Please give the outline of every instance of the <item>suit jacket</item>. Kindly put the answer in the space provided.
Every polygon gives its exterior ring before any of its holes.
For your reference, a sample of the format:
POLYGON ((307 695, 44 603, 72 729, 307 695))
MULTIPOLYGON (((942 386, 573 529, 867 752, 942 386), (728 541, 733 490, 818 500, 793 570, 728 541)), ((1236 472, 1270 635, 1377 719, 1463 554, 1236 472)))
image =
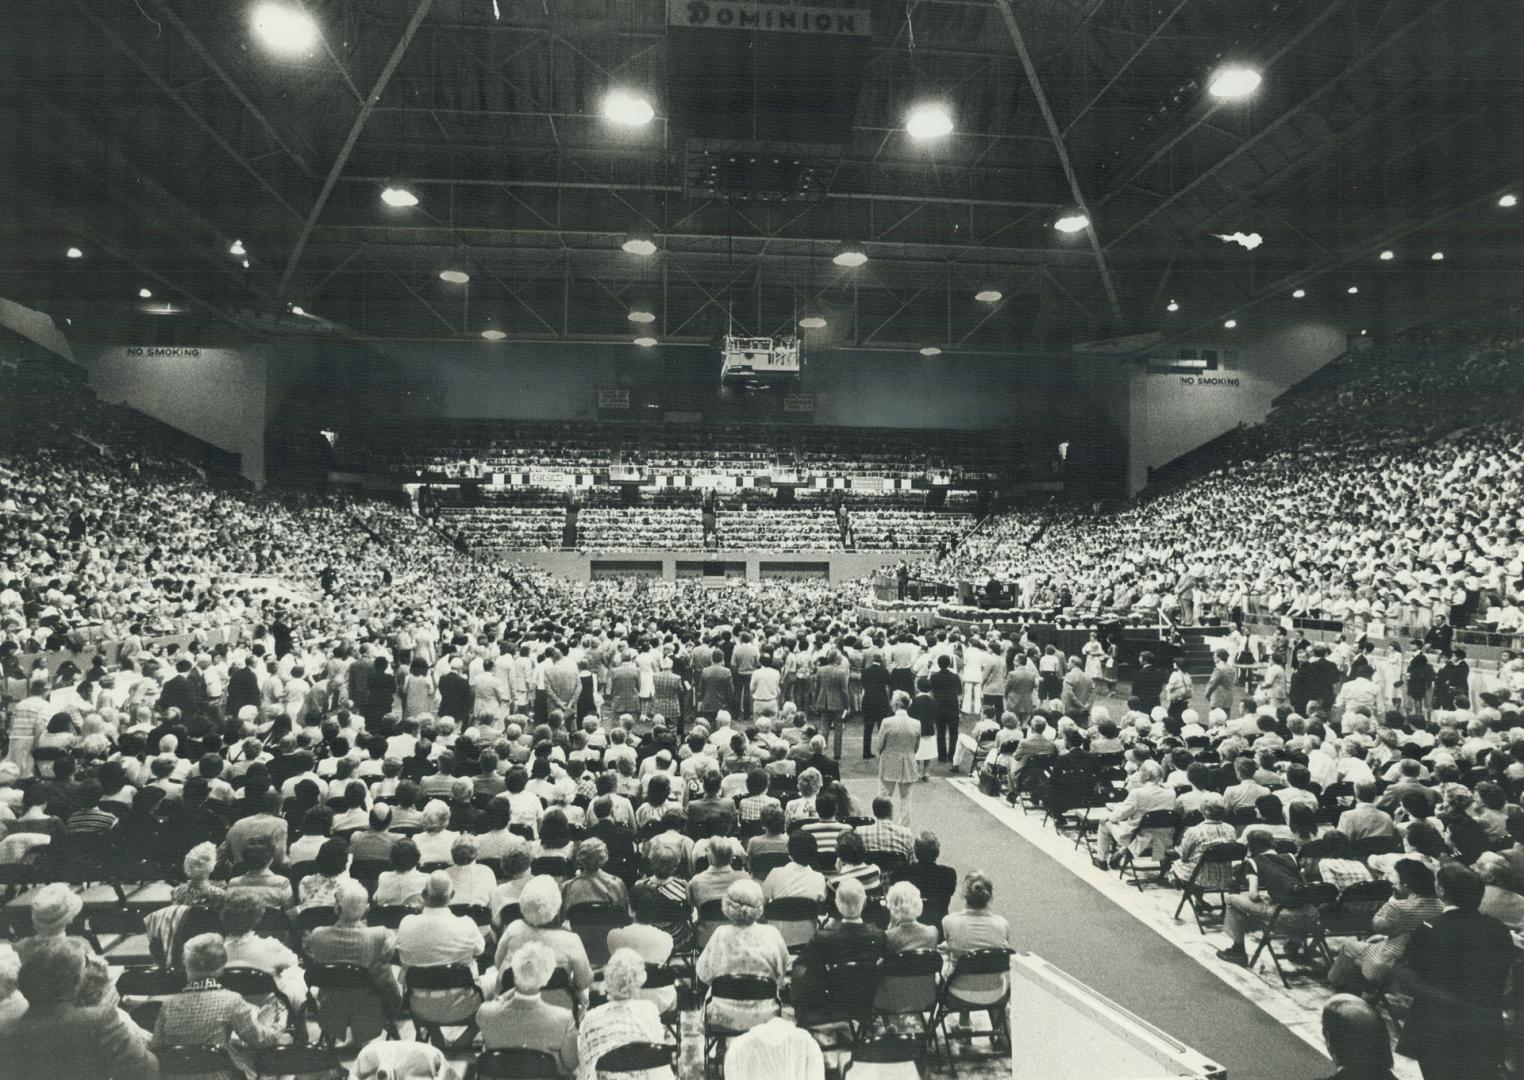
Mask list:
POLYGON ((937 717, 940 722, 956 723, 959 717, 959 706, 961 695, 961 681, 956 672, 950 668, 937 670, 929 676, 930 690, 938 708, 937 717))
POLYGON ((884 931, 866 924, 838 922, 819 930, 801 949, 792 976, 792 999, 801 1024, 828 1015, 830 983, 827 978, 827 965, 856 960, 872 960, 882 958, 889 951, 884 931))
POLYGON ((729 707, 734 691, 734 681, 732 673, 726 665, 713 663, 702 670, 699 680, 700 711, 713 712, 729 707))
POLYGON ((634 832, 627 827, 612 821, 599 821, 588 830, 588 835, 603 841, 608 850, 611 865, 621 867, 634 867, 638 865, 634 832))
POLYGON ((1093 680, 1079 669, 1072 669, 1064 676, 1061 702, 1064 712, 1069 715, 1087 714, 1094 700, 1095 694, 1093 680))
POLYGON ((1156 664, 1150 664, 1141 668, 1133 683, 1133 695, 1139 698, 1146 711, 1159 704, 1161 695, 1168 678, 1168 672, 1162 667, 1156 664))
POLYGON ((826 713, 843 713, 850 707, 849 684, 849 668, 843 664, 832 665, 828 664, 817 667, 815 671, 815 682, 814 705, 817 710, 826 713))
POLYGON ((799 771, 803 773, 804 769, 813 768, 820 772, 823 778, 828 781, 840 780, 840 763, 826 755, 817 753, 802 762, 799 771))
POLYGON ((157 709, 161 712, 173 707, 181 710, 183 719, 189 719, 199 706, 193 685, 186 675, 177 674, 165 682, 156 704, 157 709))
POLYGON ((1234 687, 1237 676, 1237 668, 1231 664, 1219 664, 1214 666, 1205 690, 1205 695, 1209 706, 1230 710, 1233 703, 1234 687))
POLYGON ((234 669, 230 674, 229 679, 225 710, 228 717, 235 717, 243 705, 260 705, 260 694, 257 676, 253 669, 242 667, 234 669))
POLYGON ((546 1003, 539 995, 513 994, 484 1003, 477 1012, 477 1025, 482 1035, 484 1048, 488 1050, 521 1048, 546 1052, 556 1057, 559 1070, 563 1076, 571 1075, 578 1066, 577 1027, 570 1009, 546 1003))
POLYGON ((450 716, 463 725, 469 723, 474 695, 469 682, 463 674, 451 670, 440 677, 438 687, 440 698, 439 712, 441 716, 450 716))
POLYGON ((878 775, 882 783, 913 783, 919 775, 915 757, 921 736, 921 724, 904 712, 897 712, 883 721, 874 735, 873 751, 878 757, 878 775))
POLYGON ((40 1080, 157 1080, 159 1064, 142 1037, 114 1006, 35 1008, 0 1026, 0 1061, 4 1061, 8 1075, 40 1080))
POLYGON ((1436 1058, 1469 1063, 1468 1075, 1484 1076, 1501 1061, 1504 1047, 1503 992, 1512 962, 1513 944, 1507 928, 1493 917, 1451 908, 1434 919, 1429 926, 1414 932, 1403 961, 1413 978, 1414 1003, 1397 1045, 1399 1053, 1422 1060, 1436 1058))

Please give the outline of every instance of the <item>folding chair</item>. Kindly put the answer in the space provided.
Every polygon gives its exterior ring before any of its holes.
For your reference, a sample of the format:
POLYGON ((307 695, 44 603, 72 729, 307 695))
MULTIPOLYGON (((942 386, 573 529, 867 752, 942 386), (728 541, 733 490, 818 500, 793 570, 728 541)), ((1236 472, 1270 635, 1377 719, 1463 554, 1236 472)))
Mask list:
POLYGON ((238 965, 228 965, 218 976, 218 983, 248 999, 274 998, 285 1008, 288 1026, 297 1042, 303 1044, 308 1040, 302 1009, 305 1002, 292 1003, 279 988, 272 974, 262 969, 238 965))
POLYGON ((922 1039, 900 1034, 884 1033, 854 1047, 842 1074, 843 1080, 852 1077, 854 1066, 859 1064, 879 1066, 903 1064, 913 1064, 921 1075, 925 1074, 926 1065, 925 1060, 926 1042, 922 1039))
POLYGON ((109 963, 129 968, 151 966, 158 963, 147 945, 143 911, 117 906, 87 907, 83 913, 83 936, 109 963), (134 937, 143 939, 141 949, 133 949, 127 946, 134 937), (109 952, 102 943, 101 937, 116 937, 109 952))
MULTIPOLYGON (((718 998, 734 1001, 757 1002, 772 1001, 777 1012, 778 986, 771 978, 758 975, 728 975, 717 977, 708 989, 709 999, 718 998)), ((729 1039, 745 1034, 745 1029, 713 1023, 710 1018, 709 1004, 706 1000, 703 1011, 703 1031, 706 1076, 711 1074, 713 1064, 718 1064, 722 1057, 722 1052, 729 1039)))
POLYGON ((820 981, 821 996, 814 1000, 804 1000, 796 993, 792 1001, 796 1025, 810 1032, 825 1050, 840 1050, 856 1044, 860 1031, 871 1025, 879 980, 880 957, 873 957, 826 965, 820 981), (849 1038, 846 1044, 820 1040, 821 1029, 846 1025, 849 1038))
POLYGON ((947 1029, 948 1016, 955 1013, 986 1012, 992 1025, 990 1032, 970 1032, 960 1038, 990 1037, 995 1051, 1008 1050, 1011 1044, 1007 1008, 1010 999, 1009 972, 1011 950, 1006 948, 980 949, 966 954, 957 960, 952 971, 943 984, 934 1019, 934 1029, 940 1032, 951 1060, 951 1036, 947 1029), (999 975, 1004 984, 1004 991, 998 999, 987 1003, 970 1001, 959 994, 982 988, 970 981, 992 978, 999 975))
POLYGON ((186 983, 185 974, 151 967, 139 967, 125 969, 116 980, 116 989, 122 1003, 122 1007, 138 1026, 151 1033, 154 1029, 164 1000, 182 991, 186 983))
POLYGON ((1274 946, 1274 941, 1307 940, 1309 949, 1316 945, 1327 958, 1328 950, 1322 939, 1320 912, 1322 908, 1338 901, 1338 891, 1335 886, 1325 883, 1306 883, 1296 887, 1287 901, 1277 905, 1262 930, 1258 946, 1249 960, 1248 967, 1252 969, 1261 954, 1267 951, 1284 986, 1289 989, 1289 981, 1281 962, 1294 959, 1287 953, 1278 953, 1274 946), (1307 929, 1288 930, 1284 925, 1286 915, 1308 911, 1313 918, 1307 929))
POLYGON ((340 1055, 332 1049, 293 1044, 282 1044, 254 1051, 250 1060, 256 1080, 262 1080, 266 1077, 317 1076, 333 1075, 337 1071, 342 1070, 340 1055))
POLYGON ((700 905, 694 916, 694 952, 701 952, 716 929, 720 926, 727 924, 728 920, 724 913, 721 899, 712 899, 700 905))
POLYGON ((516 901, 508 901, 499 908, 495 916, 496 924, 505 928, 512 923, 521 919, 522 915, 520 904, 516 901))
POLYGON ((555 878, 562 883, 575 875, 575 869, 569 860, 561 856, 543 855, 534 859, 531 864, 531 873, 536 876, 547 875, 555 878))
POLYGON ((1344 937, 1365 938, 1373 932, 1372 925, 1375 914, 1391 898, 1393 891, 1392 884, 1387 879, 1352 883, 1339 893, 1335 902, 1320 911, 1321 933, 1318 940, 1325 948, 1328 937, 1344 937))
POLYGON ((504 1048, 484 1051, 477 1055, 474 1064, 474 1075, 492 1080, 559 1080, 560 1073, 557 1058, 549 1052, 524 1048, 504 1048))
POLYGON ((1209 845, 1201 851, 1189 880, 1181 884, 1182 896, 1173 916, 1178 920, 1182 909, 1189 903, 1200 933, 1205 934, 1204 916, 1221 919, 1225 912, 1227 894, 1238 891, 1236 884, 1236 869, 1247 856, 1247 848, 1241 843, 1225 841, 1209 845), (1235 883, 1215 887, 1203 884, 1203 878, 1212 871, 1219 872, 1224 880, 1235 883), (1219 895, 1219 904, 1213 905, 1207 899, 1207 895, 1214 892, 1219 895))
POLYGON ((644 1072, 668 1067, 676 1075, 676 1058, 679 1047, 676 1043, 633 1042, 617 1047, 598 1058, 595 1065, 596 1073, 600 1079, 607 1076, 644 1072))
POLYGON ((227 1050, 221 1047, 182 1045, 165 1047, 154 1047, 153 1052, 158 1061, 159 1075, 163 1077, 213 1075, 239 1075, 240 1071, 227 1050))
POLYGON ((568 908, 565 914, 571 929, 582 941, 592 968, 601 969, 609 959, 608 935, 610 931, 630 924, 629 914, 622 906, 606 903, 581 903, 568 908))
POLYGON ((936 949, 915 949, 886 956, 878 972, 878 983, 872 1005, 874 1016, 892 1020, 915 1016, 920 1028, 919 1040, 923 1047, 933 1034, 932 1020, 941 994, 942 954, 936 949))
POLYGON ((778 930, 790 952, 795 953, 813 938, 819 926, 822 905, 807 896, 774 899, 765 904, 762 919, 778 930))
POLYGON ((480 927, 490 926, 491 922, 491 910, 485 905, 463 904, 451 904, 449 907, 452 914, 469 918, 480 927))
POLYGON ((417 1036, 447 1052, 469 1046, 476 1033, 475 1016, 483 997, 473 966, 458 964, 410 968, 404 969, 404 1006, 412 1016, 417 1036), (460 1026, 467 1029, 453 1046, 444 1038, 443 1029, 447 1026, 460 1026), (449 991, 464 992, 448 1001, 435 1000, 432 995, 449 991))
POLYGON ((1138 833, 1134 840, 1123 848, 1120 858, 1119 878, 1125 878, 1130 872, 1133 884, 1142 892, 1144 883, 1138 872, 1139 868, 1138 857, 1133 854, 1134 845, 1140 840, 1145 841, 1152 863, 1141 868, 1154 871, 1157 884, 1163 884, 1170 849, 1173 845, 1179 820, 1177 812, 1171 808, 1146 812, 1140 820, 1138 833))
MULTIPOLYGON (((550 977, 541 990, 542 999, 549 1004, 565 1007, 572 1012, 575 1020, 580 1023, 582 1010, 579 996, 575 993, 569 968, 558 966, 553 971, 550 977)), ((500 973, 498 991, 500 996, 511 992, 516 984, 511 966, 505 966, 500 973)))
POLYGON ((787 852, 781 851, 762 852, 753 857, 750 861, 750 870, 752 877, 759 881, 765 880, 769 873, 773 870, 788 863, 789 859, 787 852))
POLYGON ((401 920, 409 915, 417 913, 418 909, 408 905, 373 905, 367 913, 367 925, 374 927, 384 927, 395 930, 399 927, 401 920))
MULTIPOLYGON (((353 1017, 359 1010, 356 1005, 372 1004, 382 1019, 383 1029, 390 1039, 398 1036, 390 1002, 377 987, 369 970, 355 964, 314 962, 309 960, 304 966, 310 1001, 317 1017, 322 1045, 332 1048, 353 1028, 353 1017)), ((356 1032, 357 1042, 367 1041, 356 1032)))

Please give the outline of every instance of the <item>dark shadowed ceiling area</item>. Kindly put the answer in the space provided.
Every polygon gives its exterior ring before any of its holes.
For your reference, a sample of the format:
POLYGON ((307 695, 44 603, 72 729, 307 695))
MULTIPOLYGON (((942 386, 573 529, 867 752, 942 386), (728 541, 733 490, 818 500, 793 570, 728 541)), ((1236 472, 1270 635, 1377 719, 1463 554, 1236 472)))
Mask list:
POLYGON ((1412 0, 932 0, 807 4, 688 0, 283 0, 315 21, 320 37, 293 56, 269 49, 243 0, 26 0, 9 6, 0 46, 0 294, 104 332, 142 320, 180 318, 259 334, 326 333, 370 340, 480 340, 484 329, 513 340, 706 342, 723 333, 785 334, 806 314, 825 319, 805 340, 838 347, 1021 351, 1154 331, 1175 335, 1312 313, 1350 325, 1471 301, 1520 275, 1520 213, 1498 201, 1524 185, 1524 4, 1412 0), (1261 73, 1260 89, 1243 100, 1217 100, 1207 90, 1216 72, 1237 64, 1261 73), (641 128, 611 124, 602 109, 612 89, 646 97, 655 117, 641 128), (913 105, 940 102, 954 122, 950 135, 917 141, 904 128, 913 105), (411 191, 416 207, 384 205, 385 187, 411 191), (653 256, 621 250, 632 233, 655 242, 653 256), (850 244, 868 256, 855 269, 832 262, 850 244), (1053 223, 1080 212, 1090 226, 1065 235, 1053 223), (1260 234, 1253 250, 1214 234, 1260 234))

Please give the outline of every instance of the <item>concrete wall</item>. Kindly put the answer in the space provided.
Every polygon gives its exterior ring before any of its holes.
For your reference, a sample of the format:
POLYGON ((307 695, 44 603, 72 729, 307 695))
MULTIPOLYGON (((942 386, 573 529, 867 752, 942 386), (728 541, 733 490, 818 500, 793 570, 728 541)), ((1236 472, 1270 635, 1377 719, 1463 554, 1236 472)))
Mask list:
POLYGON ((129 406, 222 449, 241 455, 243 475, 259 485, 265 478, 264 453, 268 367, 270 359, 262 347, 218 348, 163 348, 109 345, 82 347, 76 350, 89 375, 89 383, 103 401, 129 406))
POLYGON ((1149 374, 1142 364, 1133 365, 1125 386, 1128 422, 1128 494, 1134 494, 1146 484, 1148 469, 1158 467, 1243 423, 1255 424, 1267 417, 1273 399, 1345 351, 1345 330, 1321 323, 1303 323, 1256 338, 1177 343, 1169 348, 1198 347, 1218 349, 1223 358, 1220 368, 1197 377, 1174 374, 1149 374))
POLYGON ((662 550, 619 552, 518 552, 505 555, 505 560, 537 566, 577 581, 591 581, 591 567, 593 562, 661 563, 660 577, 669 581, 677 578, 676 564, 682 562, 745 563, 745 580, 761 579, 760 565, 827 564, 830 582, 840 582, 865 577, 885 566, 893 565, 903 560, 915 561, 927 557, 927 552, 844 552, 700 551, 678 552, 662 550))

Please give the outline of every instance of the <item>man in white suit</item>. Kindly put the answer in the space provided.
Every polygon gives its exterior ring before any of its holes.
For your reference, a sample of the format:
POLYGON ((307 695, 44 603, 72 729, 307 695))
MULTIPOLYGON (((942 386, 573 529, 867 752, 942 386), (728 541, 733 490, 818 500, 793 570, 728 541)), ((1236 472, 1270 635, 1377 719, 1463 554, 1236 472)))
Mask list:
POLYGON ((892 715, 880 723, 874 736, 873 750, 877 758, 882 795, 894 799, 897 823, 908 828, 910 821, 911 792, 920 772, 915 757, 921 736, 920 722, 909 716, 907 712, 911 699, 909 694, 901 690, 893 693, 891 700, 892 715))

